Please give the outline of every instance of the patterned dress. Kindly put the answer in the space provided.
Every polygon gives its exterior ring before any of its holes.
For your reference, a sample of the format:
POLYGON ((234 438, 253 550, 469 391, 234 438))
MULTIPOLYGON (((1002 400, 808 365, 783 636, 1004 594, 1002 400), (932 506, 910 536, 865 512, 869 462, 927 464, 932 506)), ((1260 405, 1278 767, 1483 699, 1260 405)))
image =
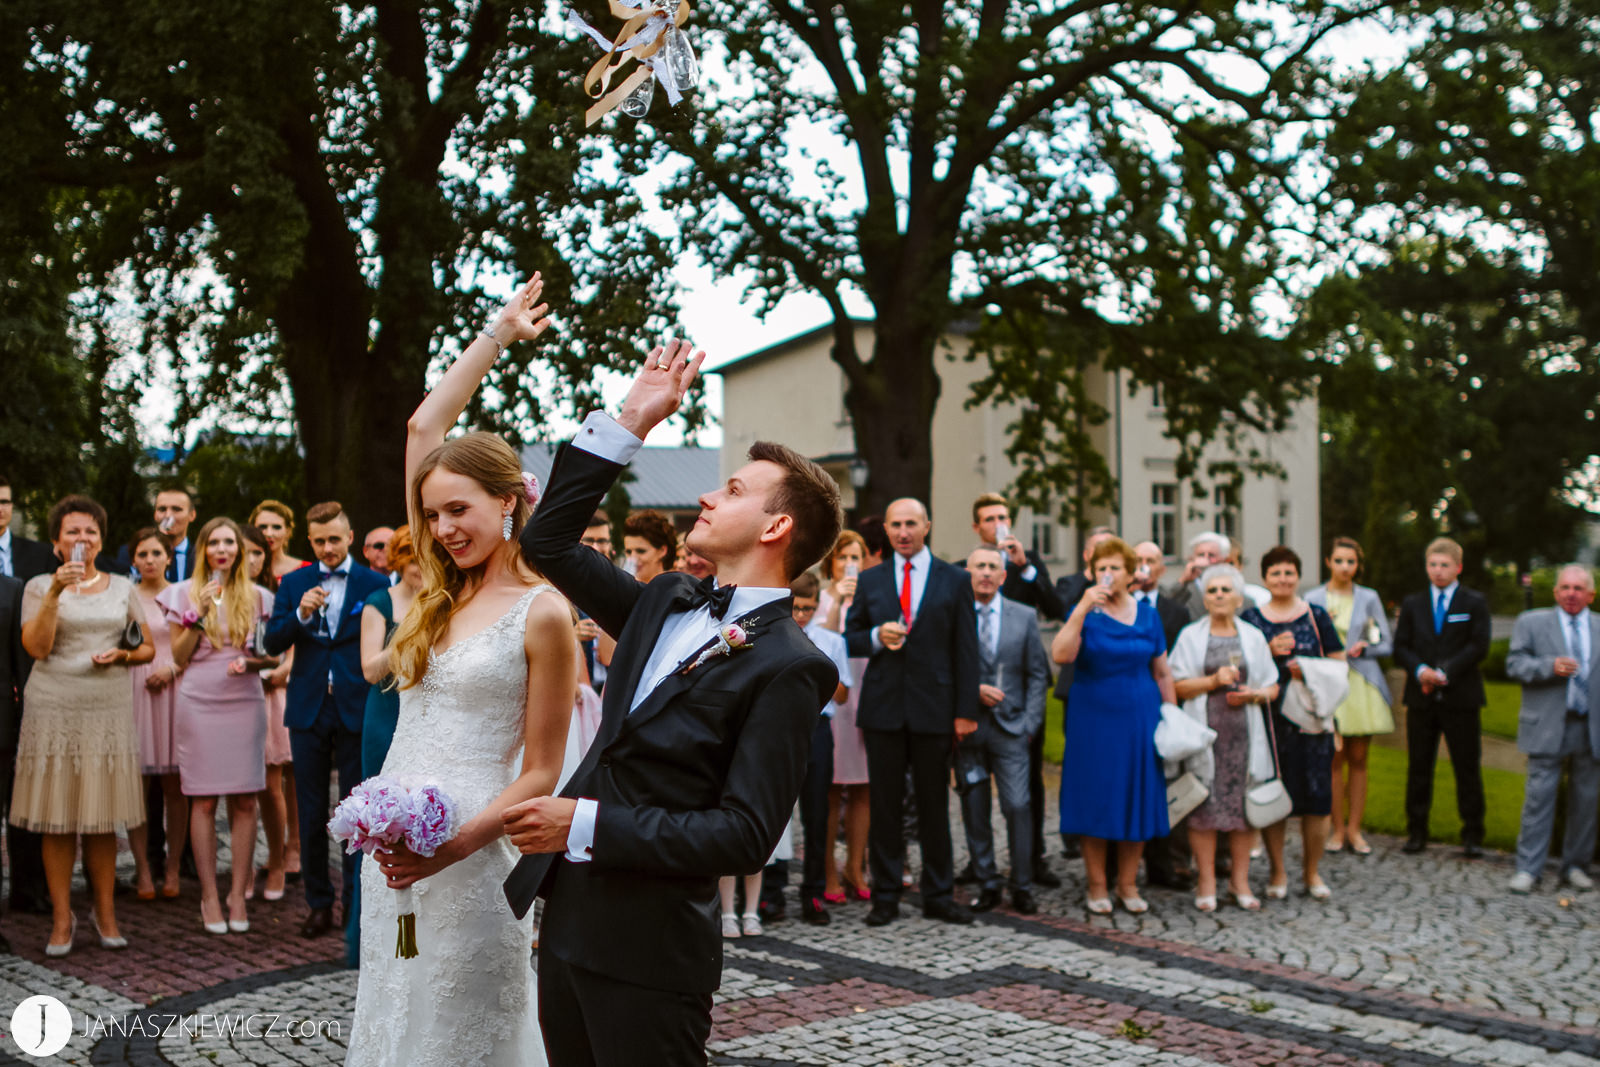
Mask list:
POLYGON ((1287 666, 1289 659, 1298 656, 1321 656, 1344 649, 1331 617, 1319 606, 1307 605, 1308 610, 1290 621, 1278 623, 1268 620, 1259 608, 1252 607, 1241 613, 1240 618, 1260 629, 1269 642, 1279 633, 1287 631, 1295 636, 1295 647, 1290 656, 1274 657, 1279 669, 1280 695, 1271 707, 1271 721, 1280 776, 1292 799, 1294 816, 1330 815, 1332 808, 1332 759, 1334 752, 1334 733, 1307 734, 1281 713, 1283 695, 1291 679, 1287 666))

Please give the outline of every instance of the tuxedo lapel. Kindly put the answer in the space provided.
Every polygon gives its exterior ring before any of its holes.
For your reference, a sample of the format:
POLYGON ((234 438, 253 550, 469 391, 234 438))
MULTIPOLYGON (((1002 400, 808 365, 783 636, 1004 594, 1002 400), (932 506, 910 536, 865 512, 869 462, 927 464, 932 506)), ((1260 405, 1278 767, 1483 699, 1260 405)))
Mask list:
POLYGON ((693 669, 668 675, 639 705, 626 715, 623 729, 637 729, 656 715, 675 697, 699 684, 702 680, 726 668, 734 660, 749 653, 764 632, 775 622, 790 615, 790 598, 784 597, 762 606, 737 620, 745 631, 750 642, 745 651, 735 649, 712 658, 693 669))

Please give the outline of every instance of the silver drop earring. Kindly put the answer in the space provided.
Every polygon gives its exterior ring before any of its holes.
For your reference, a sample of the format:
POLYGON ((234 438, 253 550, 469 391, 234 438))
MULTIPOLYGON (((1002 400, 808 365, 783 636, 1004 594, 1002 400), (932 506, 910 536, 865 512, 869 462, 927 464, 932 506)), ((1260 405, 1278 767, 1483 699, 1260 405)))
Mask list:
POLYGON ((511 540, 513 527, 513 518, 511 513, 508 512, 503 515, 502 534, 503 540, 508 542, 511 540))

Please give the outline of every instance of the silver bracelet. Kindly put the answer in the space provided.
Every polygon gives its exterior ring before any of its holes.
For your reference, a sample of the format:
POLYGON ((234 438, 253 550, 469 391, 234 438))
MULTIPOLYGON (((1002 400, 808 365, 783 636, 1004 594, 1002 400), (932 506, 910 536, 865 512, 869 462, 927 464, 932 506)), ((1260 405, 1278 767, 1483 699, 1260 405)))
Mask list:
POLYGON ((484 337, 491 341, 495 346, 497 350, 497 358, 503 355, 506 349, 498 340, 488 327, 486 327, 480 330, 480 336, 484 337))

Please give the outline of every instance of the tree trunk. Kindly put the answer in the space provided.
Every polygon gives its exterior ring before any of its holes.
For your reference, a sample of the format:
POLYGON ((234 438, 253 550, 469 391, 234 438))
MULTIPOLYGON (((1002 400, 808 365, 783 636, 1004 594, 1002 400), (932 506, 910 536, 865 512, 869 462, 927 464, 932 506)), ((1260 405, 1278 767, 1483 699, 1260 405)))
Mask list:
POLYGON ((850 382, 845 399, 852 419, 857 452, 869 466, 868 484, 857 492, 858 510, 862 515, 882 515, 889 502, 902 497, 913 497, 929 505, 932 487, 932 420, 942 386, 934 364, 935 336, 905 323, 880 318, 871 362, 845 368, 850 382))

